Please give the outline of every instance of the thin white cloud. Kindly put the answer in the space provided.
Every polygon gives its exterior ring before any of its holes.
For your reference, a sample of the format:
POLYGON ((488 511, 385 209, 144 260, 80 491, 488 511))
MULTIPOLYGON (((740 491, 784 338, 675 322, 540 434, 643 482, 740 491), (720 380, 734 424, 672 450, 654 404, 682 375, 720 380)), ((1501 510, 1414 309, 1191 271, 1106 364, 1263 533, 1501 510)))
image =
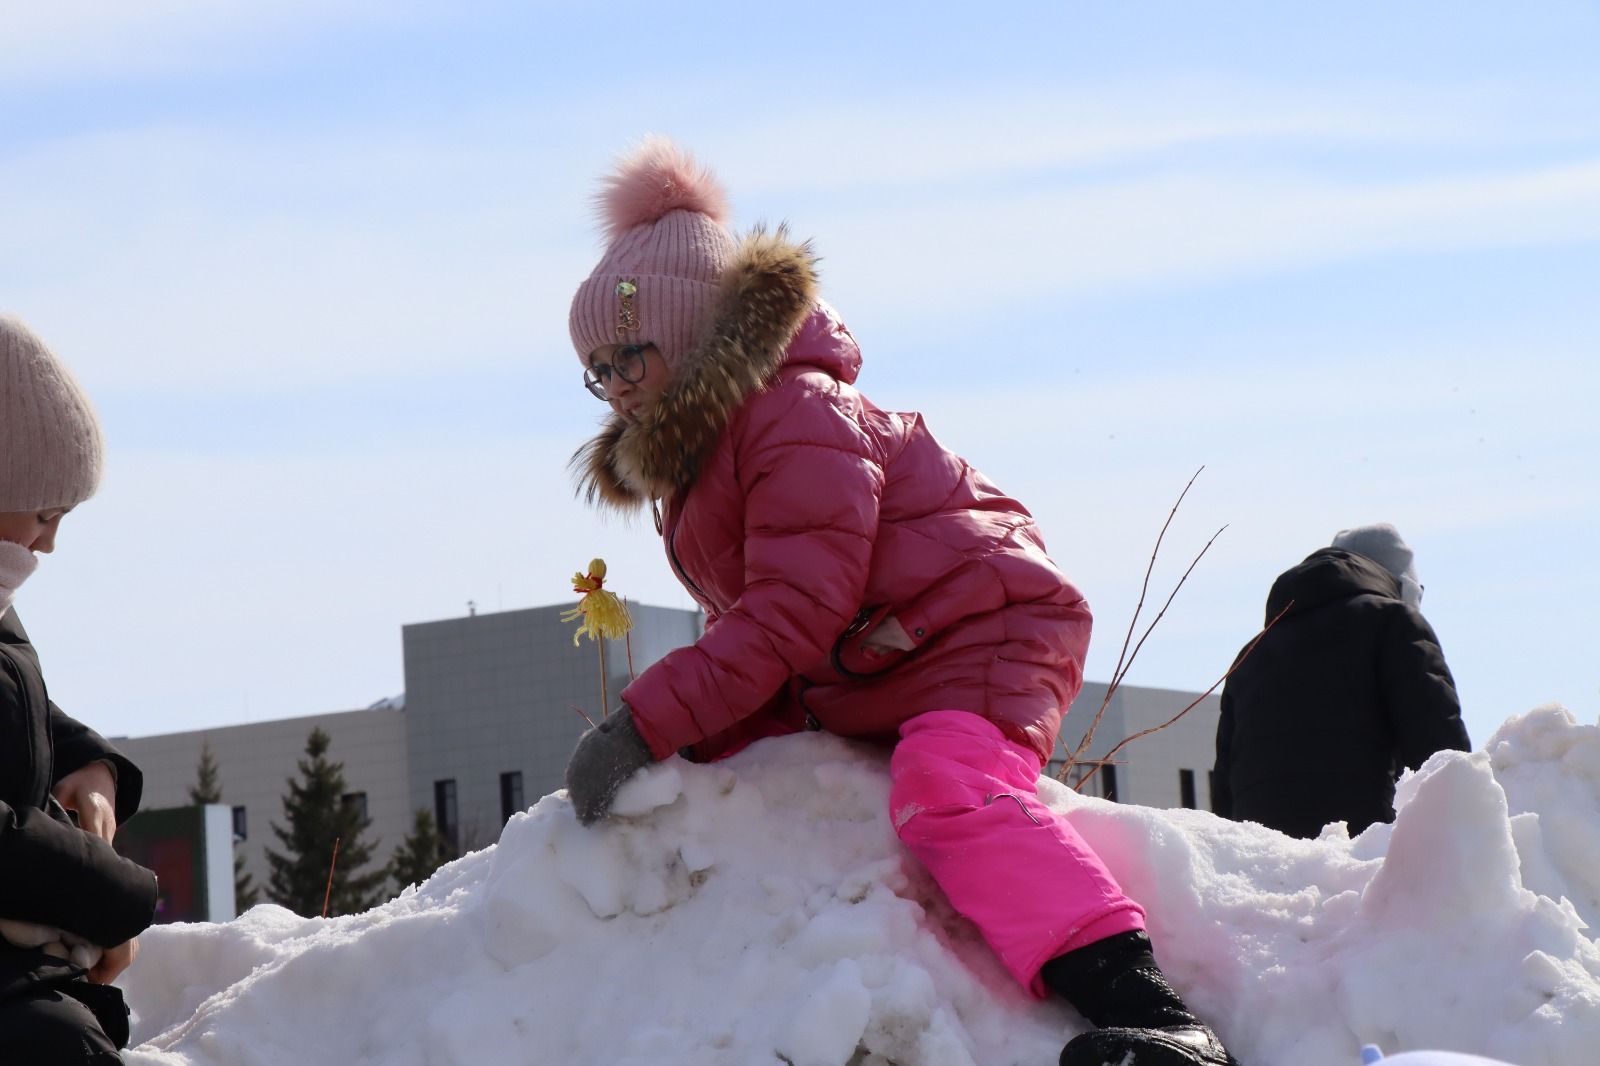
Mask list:
POLYGON ((265 4, 242 4, 225 0, 140 0, 136 4, 96 0, 53 0, 43 4, 7 4, 0 16, 0 84, 60 84, 83 78, 102 79, 253 69, 273 61, 265 42, 352 23, 416 19, 404 6, 369 0, 278 0, 265 4))
POLYGON ((1413 180, 1335 182, 1327 177, 1241 170, 1135 176, 1031 190, 1011 197, 962 193, 904 208, 890 202, 815 220, 832 282, 854 302, 903 312, 890 320, 897 326, 917 321, 938 332, 941 307, 969 316, 1004 306, 1032 305, 1142 287, 1202 282, 1390 254, 1536 245, 1564 245, 1600 241, 1600 163, 1599 159, 1555 166, 1503 169, 1413 180))
MULTIPOLYGON (((604 92, 577 111, 538 112, 498 99, 429 123, 403 117, 281 128, 160 125, 42 141, 0 158, 9 222, 0 232, 0 292, 77 362, 91 383, 110 387, 200 390, 448 370, 565 355, 565 302, 596 254, 587 206, 593 177, 616 148, 613 122, 584 122, 617 106, 604 92)), ((1370 101, 1323 102, 1213 89, 1186 95, 1153 92, 1099 100, 1065 93, 927 97, 837 110, 806 108, 727 126, 708 120, 704 138, 685 137, 725 174, 747 221, 798 192, 805 233, 817 236, 829 293, 857 320, 908 338, 937 338, 953 323, 1025 307, 1046 318, 1082 298, 1411 252, 1600 240, 1600 162, 1590 158, 1516 167, 1438 163, 1428 177, 1384 178, 1319 174, 1292 146, 1364 143, 1372 154, 1422 138, 1503 137, 1506 124, 1476 131, 1427 102, 1385 109, 1370 101), (1228 145, 1271 146, 1269 165, 1210 155, 1228 145), (793 144, 819 144, 803 169, 792 165, 793 144)), ((149 17, 174 17, 216 5, 170 3, 149 17)))
MULTIPOLYGON (((73 358, 86 378, 109 387, 193 390, 357 378, 375 373, 448 370, 521 360, 560 341, 568 297, 593 252, 583 221, 528 192, 538 159, 533 150, 436 130, 424 137, 373 135, 360 139, 326 131, 296 136, 163 128, 67 140, 0 164, 0 182, 13 191, 11 223, 0 231, 0 287, 8 303, 73 358)), ((580 176, 569 166, 565 202, 581 203, 580 176)))
MULTIPOLYGON (((0 239, 0 276, 12 304, 84 357, 98 381, 175 386, 356 377, 379 370, 437 369, 518 359, 530 349, 561 349, 566 299, 593 259, 582 144, 544 145, 525 117, 430 129, 290 134, 158 129, 64 141, 0 164, 15 214, 0 239)), ((829 290, 852 311, 898 329, 937 336, 950 314, 964 319, 1025 304, 1042 310, 1103 292, 1205 281, 1396 253, 1600 241, 1600 160, 1472 170, 1408 180, 1346 179, 1275 169, 1178 170, 1169 165, 954 187, 913 199, 867 190, 847 207, 821 207, 805 220, 824 254, 829 290)))
POLYGON ((770 198, 840 190, 857 198, 883 187, 914 201, 927 189, 979 179, 1011 179, 1165 159, 1182 165, 1233 149, 1292 158, 1302 149, 1380 158, 1389 151, 1455 151, 1540 144, 1594 145, 1600 128, 1591 110, 1538 83, 1499 84, 1453 81, 1444 85, 1319 83, 1291 89, 1279 82, 1173 80, 1075 87, 1069 74, 1058 78, 971 87, 930 83, 910 93, 814 104, 748 124, 737 117, 709 130, 703 148, 743 197, 770 198), (805 146, 804 166, 793 166, 796 146, 805 146))
POLYGON ((915 199, 919 189, 982 178, 1021 177, 1122 163, 1190 149, 1269 142, 1376 143, 1448 138, 1463 133, 1457 123, 1442 126, 1427 118, 1361 110, 1345 105, 1336 111, 1315 100, 1298 107, 1285 101, 1224 101, 1173 108, 1171 95, 1159 109, 1151 98, 1110 103, 1089 94, 1037 93, 1020 86, 1010 93, 987 92, 978 101, 970 98, 866 103, 845 109, 793 115, 758 129, 715 137, 707 158, 734 160, 727 175, 742 195, 758 196, 805 191, 892 189, 915 199), (802 169, 782 165, 797 144, 821 147, 802 169))

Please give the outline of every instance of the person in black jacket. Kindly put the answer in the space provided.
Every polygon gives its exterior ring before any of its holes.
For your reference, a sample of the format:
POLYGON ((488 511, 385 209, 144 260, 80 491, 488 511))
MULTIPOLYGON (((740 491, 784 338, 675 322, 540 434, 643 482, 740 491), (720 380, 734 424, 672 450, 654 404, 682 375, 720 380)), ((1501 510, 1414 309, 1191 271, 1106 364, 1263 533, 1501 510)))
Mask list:
POLYGON ((1266 601, 1267 630, 1253 648, 1246 645, 1224 687, 1216 743, 1213 807, 1223 817, 1259 823, 1296 837, 1315 838, 1328 823, 1345 822, 1352 837, 1374 823, 1394 820, 1395 783, 1401 770, 1417 768, 1437 750, 1471 750, 1455 687, 1437 638, 1419 610, 1422 587, 1417 581, 1412 552, 1392 525, 1376 524, 1343 531, 1332 542, 1277 578, 1266 601))
POLYGON ((153 920, 157 885, 153 873, 118 855, 110 845, 118 826, 134 815, 142 792, 141 772, 98 734, 64 714, 49 699, 36 654, 12 606, 17 590, 37 566, 37 554, 52 552, 62 516, 95 491, 102 460, 101 435, 92 409, 68 371, 20 321, 0 317, 0 1064, 117 1064, 128 1037, 128 1013, 120 991, 110 984, 134 959, 138 936, 153 920))

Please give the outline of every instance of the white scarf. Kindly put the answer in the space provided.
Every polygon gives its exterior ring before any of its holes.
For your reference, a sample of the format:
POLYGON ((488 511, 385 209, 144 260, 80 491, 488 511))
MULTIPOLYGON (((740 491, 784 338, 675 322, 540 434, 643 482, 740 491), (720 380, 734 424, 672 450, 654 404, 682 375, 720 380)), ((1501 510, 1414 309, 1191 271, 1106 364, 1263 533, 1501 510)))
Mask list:
MULTIPOLYGON (((18 920, 0 919, 0 938, 18 947, 38 949, 87 969, 99 961, 101 949, 77 936, 52 927, 18 920)), ((37 558, 31 550, 13 542, 0 540, 0 618, 8 610, 17 591, 37 567, 37 558)))
POLYGON ((8 610, 17 591, 38 566, 37 557, 30 549, 10 541, 0 540, 0 618, 8 610))

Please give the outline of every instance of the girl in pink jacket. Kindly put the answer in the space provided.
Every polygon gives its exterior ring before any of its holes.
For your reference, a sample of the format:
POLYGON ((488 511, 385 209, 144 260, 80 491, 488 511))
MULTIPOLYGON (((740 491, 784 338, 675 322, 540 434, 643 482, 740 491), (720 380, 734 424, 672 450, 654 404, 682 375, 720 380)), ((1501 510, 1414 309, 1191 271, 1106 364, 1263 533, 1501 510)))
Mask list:
POLYGON ((1070 1042, 1062 1066, 1099 1066, 1135 1052, 1139 1066, 1233 1063, 1219 1041, 1183 1004, 1153 961, 1141 913, 1069 823, 1037 799, 1036 783, 1078 689, 1092 622, 1087 602, 1049 558, 1029 512, 933 438, 918 415, 884 412, 854 388, 862 356, 847 328, 819 296, 814 256, 782 231, 734 237, 720 185, 669 142, 653 138, 622 163, 602 194, 609 247, 572 302, 570 328, 588 390, 613 409, 602 431, 576 458, 590 502, 622 510, 650 508, 674 572, 708 617, 703 637, 654 664, 621 694, 625 707, 581 738, 566 770, 569 796, 585 824, 605 816, 619 785, 644 765, 678 754, 700 760, 720 758, 761 737, 812 729, 893 745, 891 815, 896 831, 1020 983, 1036 995, 1061 994, 1098 1028, 1070 1042))

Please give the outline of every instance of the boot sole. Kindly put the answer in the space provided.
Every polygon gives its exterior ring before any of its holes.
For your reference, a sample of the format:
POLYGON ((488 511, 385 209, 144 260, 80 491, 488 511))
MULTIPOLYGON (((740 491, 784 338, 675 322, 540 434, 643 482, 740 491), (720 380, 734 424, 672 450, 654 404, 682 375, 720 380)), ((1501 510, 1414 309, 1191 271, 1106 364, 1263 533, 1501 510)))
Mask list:
POLYGON ((1198 1045, 1159 1030, 1104 1028, 1086 1033, 1069 1042, 1060 1059, 1060 1066, 1241 1066, 1217 1041, 1197 1034, 1205 1043, 1198 1045))

